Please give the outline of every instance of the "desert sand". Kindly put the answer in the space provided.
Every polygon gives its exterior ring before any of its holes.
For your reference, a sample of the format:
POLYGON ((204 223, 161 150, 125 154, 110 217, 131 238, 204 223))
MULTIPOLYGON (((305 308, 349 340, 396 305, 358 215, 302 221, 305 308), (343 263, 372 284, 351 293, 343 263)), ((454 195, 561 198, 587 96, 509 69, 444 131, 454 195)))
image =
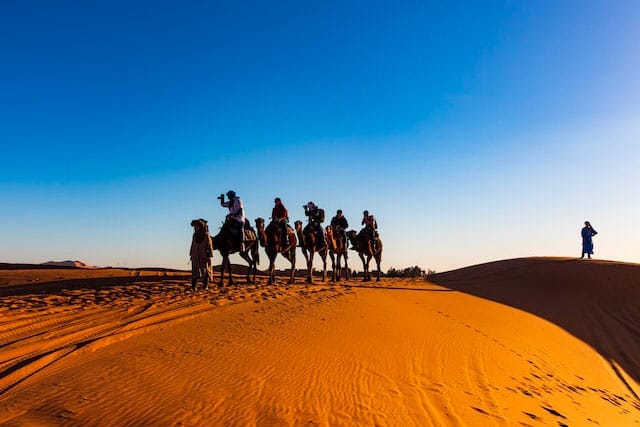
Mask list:
POLYGON ((4 425, 349 425, 488 426, 640 426, 640 266, 612 262, 546 258, 527 258, 490 263, 418 279, 383 279, 382 283, 368 282, 297 284, 245 285, 191 292, 188 273, 133 270, 28 269, 0 270, 0 422, 4 425))

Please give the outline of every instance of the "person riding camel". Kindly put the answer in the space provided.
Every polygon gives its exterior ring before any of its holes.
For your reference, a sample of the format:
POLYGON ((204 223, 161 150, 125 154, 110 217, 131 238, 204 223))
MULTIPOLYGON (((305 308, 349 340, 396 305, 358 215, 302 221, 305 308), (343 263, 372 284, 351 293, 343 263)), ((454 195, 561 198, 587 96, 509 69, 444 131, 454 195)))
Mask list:
POLYGON ((377 230, 378 226, 375 217, 366 210, 363 213, 363 218, 360 225, 364 225, 364 230, 369 234, 371 245, 372 250, 375 251, 376 247, 376 239, 378 236, 377 230))
POLYGON ((240 250, 243 251, 244 245, 244 232, 243 230, 245 222, 245 215, 242 201, 233 190, 229 190, 226 194, 228 201, 224 200, 225 196, 222 194, 218 197, 222 207, 228 208, 229 212, 226 216, 225 221, 225 226, 228 226, 239 244, 240 250))
POLYGON ((321 224, 324 220, 324 213, 320 208, 316 206, 314 202, 310 201, 305 205, 303 206, 305 214, 308 218, 309 222, 305 228, 305 230, 310 230, 314 231, 318 239, 318 246, 321 247, 325 245, 325 238, 324 233, 322 229, 321 224))
POLYGON ((338 209, 335 216, 332 219, 330 224, 334 231, 336 236, 340 236, 345 244, 346 246, 347 240, 346 235, 346 231, 349 225, 347 219, 343 215, 343 211, 340 209, 338 209))
POLYGON ((287 224, 289 221, 288 211, 278 196, 274 201, 275 205, 272 210, 271 218, 272 222, 276 224, 281 233, 283 245, 288 247, 288 233, 287 224))

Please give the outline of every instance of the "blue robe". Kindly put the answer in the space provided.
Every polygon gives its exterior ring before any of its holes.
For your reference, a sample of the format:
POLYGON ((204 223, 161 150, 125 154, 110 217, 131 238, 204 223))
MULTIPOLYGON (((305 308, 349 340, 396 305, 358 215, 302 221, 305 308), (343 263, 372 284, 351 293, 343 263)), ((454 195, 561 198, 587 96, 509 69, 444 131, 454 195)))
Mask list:
POLYGON ((582 254, 593 254, 593 244, 592 237, 598 233, 594 229, 584 226, 581 231, 582 241, 582 254))

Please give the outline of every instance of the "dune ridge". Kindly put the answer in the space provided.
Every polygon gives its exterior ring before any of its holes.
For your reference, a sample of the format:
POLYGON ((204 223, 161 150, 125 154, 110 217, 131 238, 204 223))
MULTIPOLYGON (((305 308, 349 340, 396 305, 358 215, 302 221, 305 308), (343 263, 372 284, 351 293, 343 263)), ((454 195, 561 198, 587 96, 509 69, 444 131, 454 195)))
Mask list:
POLYGON ((430 279, 435 283, 524 310, 553 322, 593 347, 608 361, 636 399, 640 398, 640 389, 637 385, 640 381, 640 266, 636 264, 597 260, 579 260, 571 258, 526 258, 494 262, 434 275, 430 279))
POLYGON ((65 261, 48 261, 41 264, 44 266, 55 266, 62 267, 81 268, 85 268, 90 269, 101 268, 97 266, 90 265, 78 260, 72 261, 74 260, 67 260, 65 261))

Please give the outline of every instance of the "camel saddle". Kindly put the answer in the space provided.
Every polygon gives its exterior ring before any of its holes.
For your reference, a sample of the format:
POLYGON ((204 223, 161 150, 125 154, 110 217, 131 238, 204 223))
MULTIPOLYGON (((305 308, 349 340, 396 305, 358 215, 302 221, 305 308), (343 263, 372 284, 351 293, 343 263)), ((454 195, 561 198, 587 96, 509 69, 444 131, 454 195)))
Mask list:
POLYGON ((257 235, 254 229, 250 228, 245 228, 244 231, 244 241, 253 241, 257 240, 257 235))

